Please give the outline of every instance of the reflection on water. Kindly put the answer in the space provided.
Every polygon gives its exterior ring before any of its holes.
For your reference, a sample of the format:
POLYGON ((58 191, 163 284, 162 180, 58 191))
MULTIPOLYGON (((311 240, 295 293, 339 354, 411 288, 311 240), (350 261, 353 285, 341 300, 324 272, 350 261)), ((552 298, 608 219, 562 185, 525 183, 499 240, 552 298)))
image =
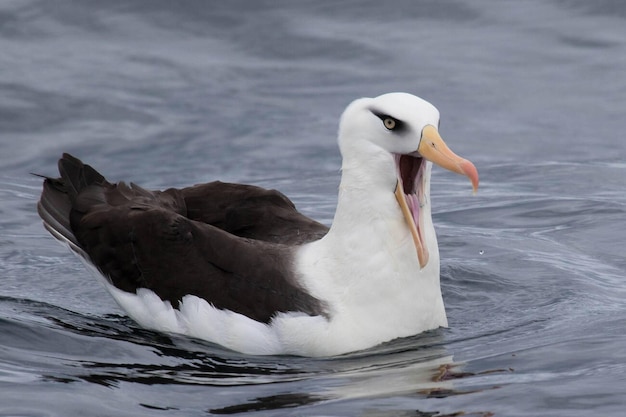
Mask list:
MULTIPOLYGON (((128 383, 152 386, 247 387, 278 384, 285 389, 272 389, 269 395, 251 396, 247 394, 235 402, 208 410, 214 414, 229 414, 310 406, 321 403, 328 404, 402 396, 417 398, 443 398, 475 392, 456 388, 456 381, 494 372, 510 372, 510 370, 490 370, 477 373, 463 371, 463 364, 455 363, 444 347, 444 337, 437 331, 381 346, 371 350, 332 358, 313 360, 295 357, 247 357, 198 340, 160 334, 137 328, 128 318, 113 315, 101 318, 87 317, 43 303, 1 298, 5 310, 21 310, 22 319, 1 319, 0 325, 7 336, 20 334, 4 345, 6 361, 30 362, 30 369, 24 368, 21 373, 36 372, 38 364, 46 364, 47 371, 40 376, 41 381, 49 383, 75 384, 81 381, 111 389, 120 389, 128 383), (47 348, 42 351, 43 339, 47 348)), ((162 405, 157 401, 141 406, 156 410, 170 410, 178 407, 162 405)), ((5 374, 0 380, 8 381, 5 374)))

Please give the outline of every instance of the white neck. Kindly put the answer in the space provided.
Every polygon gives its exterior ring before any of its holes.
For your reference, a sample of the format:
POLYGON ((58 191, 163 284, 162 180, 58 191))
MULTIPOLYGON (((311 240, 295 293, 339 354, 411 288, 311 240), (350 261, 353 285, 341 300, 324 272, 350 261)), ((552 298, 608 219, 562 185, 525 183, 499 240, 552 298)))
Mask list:
MULTIPOLYGON (((361 156, 353 152, 344 156, 337 208, 331 229, 324 238, 310 245, 312 250, 307 250, 313 263, 324 264, 327 271, 327 278, 319 277, 319 268, 315 268, 315 281, 320 282, 327 279, 335 285, 377 286, 389 281, 403 282, 428 279, 434 281, 432 285, 439 286, 439 258, 436 237, 432 224, 427 185, 426 190, 426 203, 422 210, 425 228, 424 233, 431 259, 424 269, 420 269, 417 253, 409 230, 394 193, 397 180, 393 156, 388 152, 372 144, 360 147, 361 156)), ((425 173, 428 182, 430 175, 430 164, 425 173)))
POLYGON ((392 155, 374 145, 369 145, 370 149, 363 149, 360 155, 351 154, 343 159, 341 181, 339 186, 338 203, 334 219, 329 234, 333 237, 339 238, 367 231, 374 221, 383 217, 394 218, 397 213, 394 192, 397 180, 395 173, 395 164, 392 155))
MULTIPOLYGON (((334 246, 334 250, 346 250, 346 256, 368 258, 383 250, 393 257, 401 256, 405 263, 415 267, 416 272, 420 271, 416 250, 409 230, 394 193, 397 181, 395 162, 393 156, 388 152, 371 144, 359 148, 359 155, 353 148, 348 155, 344 155, 337 207, 332 226, 328 234, 326 244, 334 246), (362 249, 359 254, 358 248, 362 249)), ((439 261, 436 237, 432 224, 429 195, 431 165, 428 161, 425 173, 425 204, 422 210, 424 220, 426 240, 433 264, 437 264, 437 271, 439 261)))

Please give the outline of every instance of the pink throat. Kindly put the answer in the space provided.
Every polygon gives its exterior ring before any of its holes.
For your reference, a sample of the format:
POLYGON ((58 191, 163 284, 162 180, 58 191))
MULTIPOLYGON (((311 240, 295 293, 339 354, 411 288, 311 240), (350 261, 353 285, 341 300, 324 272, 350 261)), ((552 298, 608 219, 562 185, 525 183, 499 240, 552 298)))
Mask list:
POLYGON ((424 175, 426 162, 422 157, 407 155, 394 155, 397 172, 397 184, 396 195, 400 194, 406 206, 403 210, 409 228, 412 232, 421 266, 424 267, 428 261, 429 256, 424 233, 424 222, 423 209, 426 197, 424 191, 425 187, 424 180, 424 175))

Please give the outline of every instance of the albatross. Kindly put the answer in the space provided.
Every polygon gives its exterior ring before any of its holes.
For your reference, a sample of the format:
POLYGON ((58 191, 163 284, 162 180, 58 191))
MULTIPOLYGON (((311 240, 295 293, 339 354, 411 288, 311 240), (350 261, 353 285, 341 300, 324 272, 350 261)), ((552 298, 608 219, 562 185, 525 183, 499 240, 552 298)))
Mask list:
POLYGON ((152 192, 132 183, 110 183, 97 170, 66 153, 58 162, 60 178, 45 177, 38 210, 46 229, 85 261, 97 274, 120 307, 142 327, 203 339, 246 354, 269 355, 331 356, 365 349, 395 339, 448 325, 440 287, 438 244, 431 216, 430 181, 432 163, 468 177, 475 193, 479 180, 475 165, 452 152, 438 134, 439 112, 431 103, 408 93, 393 93, 352 101, 340 118, 338 143, 343 160, 336 213, 330 228, 299 213, 292 202, 280 192, 249 185, 217 182, 152 192))

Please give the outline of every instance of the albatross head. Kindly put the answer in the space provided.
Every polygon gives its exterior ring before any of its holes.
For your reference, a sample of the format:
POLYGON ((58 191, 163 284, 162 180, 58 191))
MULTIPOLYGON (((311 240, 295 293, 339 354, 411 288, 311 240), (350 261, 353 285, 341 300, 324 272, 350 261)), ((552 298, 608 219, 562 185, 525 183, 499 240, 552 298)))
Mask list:
POLYGON ((390 93, 373 98, 364 98, 356 100, 348 106, 341 119, 339 133, 339 143, 344 160, 343 168, 344 172, 355 165, 361 173, 367 170, 368 165, 374 166, 376 160, 384 159, 395 162, 386 171, 379 173, 381 187, 389 187, 389 192, 393 192, 411 233, 416 249, 420 266, 422 269, 428 264, 429 254, 425 239, 423 206, 427 203, 429 184, 428 161, 454 172, 467 176, 470 180, 475 193, 479 182, 477 170, 471 162, 458 156, 449 149, 438 133, 439 119, 439 112, 432 104, 416 96, 405 93, 390 93))

